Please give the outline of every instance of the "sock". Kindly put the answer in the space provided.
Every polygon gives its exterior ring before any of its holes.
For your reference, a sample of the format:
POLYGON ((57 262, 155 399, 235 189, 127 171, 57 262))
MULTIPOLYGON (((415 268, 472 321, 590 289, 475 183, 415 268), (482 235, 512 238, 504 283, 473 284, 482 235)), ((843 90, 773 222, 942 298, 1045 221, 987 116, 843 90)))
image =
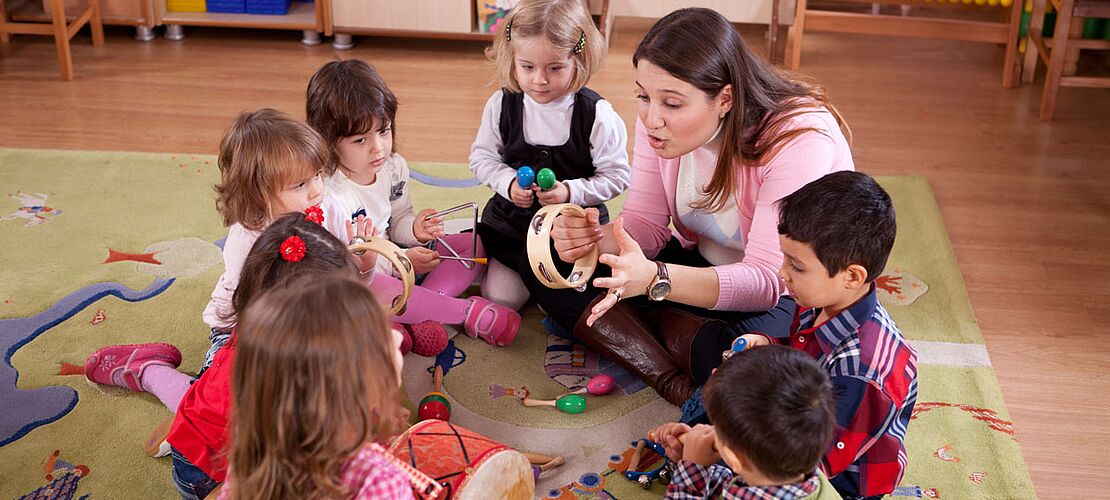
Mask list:
MULTIPOLYGON (((444 259, 425 278, 420 285, 450 297, 457 297, 469 288, 478 278, 484 269, 485 265, 475 263, 444 259), (472 269, 467 269, 464 264, 471 265, 472 269)), ((479 239, 477 245, 477 253, 473 255, 471 246, 475 233, 458 233, 448 235, 443 238, 461 257, 485 257, 485 252, 479 239)), ((451 252, 437 241, 435 249, 440 255, 451 256, 451 252)))
POLYGON ((151 365, 146 367, 141 376, 140 383, 144 390, 153 394, 172 412, 176 413, 177 408, 190 385, 192 377, 171 367, 163 365, 151 365))
POLYGON ((496 260, 491 260, 481 284, 481 292, 482 296, 497 304, 516 310, 520 309, 527 301, 530 293, 518 273, 496 260))
MULTIPOLYGON (((414 286, 405 313, 391 319, 401 323, 417 323, 423 321, 431 321, 455 325, 464 323, 469 302, 468 300, 444 295, 423 286, 414 286)), ((379 301, 386 305, 403 291, 402 282, 397 278, 389 275, 378 273, 370 285, 371 291, 377 296, 379 301)))

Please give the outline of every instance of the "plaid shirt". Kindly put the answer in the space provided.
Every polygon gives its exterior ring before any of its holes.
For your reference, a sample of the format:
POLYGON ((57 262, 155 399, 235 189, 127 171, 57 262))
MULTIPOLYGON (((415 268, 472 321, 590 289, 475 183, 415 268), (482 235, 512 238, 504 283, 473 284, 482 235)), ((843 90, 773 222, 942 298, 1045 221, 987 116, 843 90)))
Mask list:
POLYGON ((873 283, 869 295, 820 325, 813 325, 820 310, 807 309, 796 312, 789 339, 791 346, 814 356, 829 374, 836 400, 836 426, 833 444, 823 459, 821 467, 837 490, 846 498, 888 494, 899 484, 906 468, 907 456, 903 441, 917 394, 917 356, 885 309, 878 301, 873 283))
MULTIPOLYGON (((341 482, 351 493, 350 498, 360 500, 374 500, 413 499, 413 489, 408 475, 390 459, 391 455, 379 445, 368 442, 347 460, 342 469, 341 482)), ((233 488, 229 474, 229 481, 223 485, 217 497, 221 500, 230 499, 233 488)))
POLYGON ((799 483, 776 486, 747 486, 728 468, 720 465, 713 465, 707 468, 692 462, 680 461, 675 468, 673 477, 667 489, 665 498, 679 500, 689 499, 722 498, 728 500, 792 500, 810 497, 819 489, 820 479, 816 472, 809 474, 799 483))

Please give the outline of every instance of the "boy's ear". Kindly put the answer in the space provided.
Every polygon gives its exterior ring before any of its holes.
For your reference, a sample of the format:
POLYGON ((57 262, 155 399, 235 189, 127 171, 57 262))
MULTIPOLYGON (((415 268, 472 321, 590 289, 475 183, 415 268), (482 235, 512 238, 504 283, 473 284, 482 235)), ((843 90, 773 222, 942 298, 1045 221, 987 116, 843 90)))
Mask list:
POLYGON ((858 264, 850 264, 842 273, 845 287, 851 289, 858 289, 868 285, 868 273, 865 267, 858 264))

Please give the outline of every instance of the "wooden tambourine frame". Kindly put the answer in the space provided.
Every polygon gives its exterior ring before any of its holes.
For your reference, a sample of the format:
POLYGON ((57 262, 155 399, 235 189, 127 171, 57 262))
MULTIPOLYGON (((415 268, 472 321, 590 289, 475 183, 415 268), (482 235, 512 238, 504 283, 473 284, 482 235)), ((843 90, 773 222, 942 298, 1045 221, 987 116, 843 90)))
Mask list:
POLYGON ((526 245, 530 266, 537 279, 546 286, 553 289, 573 288, 581 291, 585 290, 596 267, 599 255, 599 248, 595 245, 590 252, 576 260, 573 268, 566 279, 558 273, 550 251, 550 234, 556 217, 567 214, 585 217, 586 213, 584 209, 576 204, 565 203, 542 207, 532 219, 527 232, 526 245))
POLYGON ((388 240, 381 238, 370 238, 362 242, 353 243, 347 248, 351 253, 360 253, 367 251, 371 251, 387 259, 399 273, 403 286, 403 293, 393 299, 389 312, 389 316, 397 316, 403 314, 415 283, 415 275, 412 263, 401 248, 388 240))

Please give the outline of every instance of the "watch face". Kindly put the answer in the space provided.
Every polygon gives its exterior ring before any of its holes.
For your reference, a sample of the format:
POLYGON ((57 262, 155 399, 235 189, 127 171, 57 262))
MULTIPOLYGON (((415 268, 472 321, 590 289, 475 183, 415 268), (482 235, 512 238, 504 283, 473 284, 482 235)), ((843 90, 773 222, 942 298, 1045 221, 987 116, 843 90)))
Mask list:
POLYGON ((649 292, 649 299, 656 301, 662 301, 670 292, 671 287, 669 282, 661 281, 653 285, 649 292))

